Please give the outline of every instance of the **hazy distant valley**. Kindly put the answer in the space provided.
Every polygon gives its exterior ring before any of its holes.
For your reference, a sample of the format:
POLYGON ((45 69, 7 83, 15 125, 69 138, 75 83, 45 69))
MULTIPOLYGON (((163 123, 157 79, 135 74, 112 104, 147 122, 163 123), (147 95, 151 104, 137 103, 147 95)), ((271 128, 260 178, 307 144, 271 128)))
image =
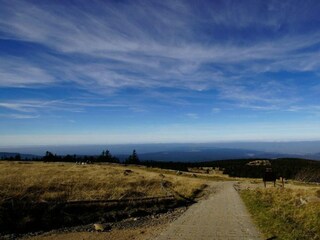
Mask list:
POLYGON ((0 157, 4 156, 9 157, 14 156, 19 152, 22 158, 31 158, 37 156, 42 156, 48 151, 60 155, 74 154, 79 155, 99 155, 105 149, 109 150, 121 160, 126 158, 135 148, 141 160, 172 161, 178 161, 180 162, 220 160, 231 159, 254 158, 281 158, 285 157, 296 158, 304 158, 316 160, 320 160, 320 141, 307 141, 303 142, 246 142, 224 143, 217 143, 169 144, 139 144, 105 145, 92 145, 52 146, 14 147, 0 148, 0 157))

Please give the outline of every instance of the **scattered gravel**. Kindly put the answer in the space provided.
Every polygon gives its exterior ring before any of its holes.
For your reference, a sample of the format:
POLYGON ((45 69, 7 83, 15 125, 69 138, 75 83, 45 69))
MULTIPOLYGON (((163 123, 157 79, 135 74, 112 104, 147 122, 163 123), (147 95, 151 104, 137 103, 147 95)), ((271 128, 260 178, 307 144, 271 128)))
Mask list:
MULTIPOLYGON (((107 223, 109 222, 98 222, 101 224, 105 225, 106 227, 104 231, 120 230, 153 227, 166 224, 171 222, 175 220, 184 213, 187 209, 187 207, 180 207, 175 209, 170 209, 168 212, 151 215, 146 216, 142 217, 133 217, 117 222, 107 223)), ((62 228, 46 232, 42 231, 29 233, 25 234, 16 234, 0 235, 0 239, 6 240, 21 239, 31 239, 34 237, 39 236, 43 237, 58 234, 68 233, 85 232, 97 232, 94 228, 94 223, 90 223, 92 224, 83 225, 72 227, 62 228)))

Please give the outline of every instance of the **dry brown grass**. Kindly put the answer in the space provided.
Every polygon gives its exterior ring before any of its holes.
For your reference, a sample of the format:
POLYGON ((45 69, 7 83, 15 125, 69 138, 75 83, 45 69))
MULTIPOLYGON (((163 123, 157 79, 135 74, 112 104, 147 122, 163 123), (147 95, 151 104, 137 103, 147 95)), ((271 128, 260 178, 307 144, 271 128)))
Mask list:
POLYGON ((273 187, 264 188, 258 187, 257 188, 251 187, 241 191, 241 194, 248 208, 264 234, 268 238, 275 236, 279 239, 320 239, 320 187, 309 185, 292 183, 285 185, 285 188, 273 187))
POLYGON ((186 197, 191 197, 197 189, 203 187, 205 180, 197 178, 185 176, 178 176, 164 173, 164 178, 157 172, 151 171, 145 168, 125 166, 116 164, 86 165, 78 165, 71 163, 40 163, 34 162, 30 163, 12 162, 0 162, 0 201, 11 199, 26 199, 38 202, 42 201, 103 200, 129 198, 164 196, 168 194, 161 186, 162 180, 168 181, 174 190, 186 197), (128 169, 132 171, 127 174, 123 173, 128 169))

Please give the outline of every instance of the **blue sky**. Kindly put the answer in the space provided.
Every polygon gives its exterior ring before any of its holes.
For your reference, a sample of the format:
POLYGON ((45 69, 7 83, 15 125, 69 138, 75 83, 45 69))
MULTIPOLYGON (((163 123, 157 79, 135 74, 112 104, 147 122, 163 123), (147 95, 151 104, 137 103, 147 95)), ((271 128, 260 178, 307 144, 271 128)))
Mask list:
POLYGON ((254 141, 320 140, 320 1, 174 1, 30 1, 0 0, 0 146, 59 144, 92 144, 190 142, 254 141))

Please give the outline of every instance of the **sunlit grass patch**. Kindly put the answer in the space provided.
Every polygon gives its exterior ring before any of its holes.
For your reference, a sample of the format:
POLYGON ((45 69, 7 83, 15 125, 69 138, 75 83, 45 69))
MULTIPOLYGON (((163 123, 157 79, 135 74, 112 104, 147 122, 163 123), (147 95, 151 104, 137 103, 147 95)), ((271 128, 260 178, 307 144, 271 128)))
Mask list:
POLYGON ((292 189, 271 188, 267 189, 242 190, 241 195, 247 207, 258 225, 267 238, 276 236, 279 239, 320 239, 320 202, 317 197, 319 188, 301 189, 292 189))
POLYGON ((163 196, 167 194, 161 186, 163 179, 170 181, 174 190, 187 197, 192 197, 193 193, 204 184, 205 180, 201 179, 183 176, 177 176, 170 174, 165 174, 161 176, 158 172, 147 171, 147 169, 120 165, 116 164, 86 165, 78 165, 70 163, 37 163, 23 164, 16 162, 0 162, 0 201, 11 199, 28 199, 36 202, 47 201, 96 200, 105 200, 126 198, 145 197, 163 196))

